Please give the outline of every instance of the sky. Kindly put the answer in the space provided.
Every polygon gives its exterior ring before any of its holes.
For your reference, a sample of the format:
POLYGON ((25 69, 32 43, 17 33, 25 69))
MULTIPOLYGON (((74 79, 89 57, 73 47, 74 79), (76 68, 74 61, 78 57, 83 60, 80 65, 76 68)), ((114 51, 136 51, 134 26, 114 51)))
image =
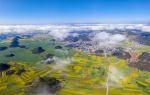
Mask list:
POLYGON ((145 23, 150 22, 150 0, 0 0, 0 24, 42 24, 61 23, 145 23))

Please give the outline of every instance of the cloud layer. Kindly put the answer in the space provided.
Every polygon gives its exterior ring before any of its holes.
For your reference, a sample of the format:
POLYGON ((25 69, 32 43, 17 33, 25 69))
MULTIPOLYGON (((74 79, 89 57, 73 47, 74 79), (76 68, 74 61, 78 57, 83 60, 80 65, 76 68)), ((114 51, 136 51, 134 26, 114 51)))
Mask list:
POLYGON ((93 42, 95 43, 95 46, 96 44, 98 48, 110 48, 114 46, 115 45, 121 44, 120 43, 120 42, 125 40, 126 38, 124 35, 120 34, 112 34, 105 32, 99 32, 98 34, 97 32, 93 38, 93 42))
POLYGON ((73 31, 78 31, 85 30, 83 31, 89 30, 98 31, 107 30, 111 30, 118 29, 124 31, 126 31, 126 29, 134 29, 138 30, 136 29, 146 32, 150 32, 150 26, 143 24, 73 24, 75 25, 67 24, 58 25, 54 24, 56 25, 52 24, 54 25, 0 25, 0 34, 17 33, 47 33, 52 36, 56 38, 56 39, 60 39, 61 40, 65 38, 73 31))

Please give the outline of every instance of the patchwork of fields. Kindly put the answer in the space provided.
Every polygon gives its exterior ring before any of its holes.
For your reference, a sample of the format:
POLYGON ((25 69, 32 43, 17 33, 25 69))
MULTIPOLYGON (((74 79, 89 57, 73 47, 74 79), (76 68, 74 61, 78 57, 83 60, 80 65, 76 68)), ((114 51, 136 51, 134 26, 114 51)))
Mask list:
MULTIPOLYGON (((128 59, 122 59, 116 56, 109 54, 107 56, 101 55, 97 55, 78 49, 66 47, 65 44, 59 41, 56 41, 50 37, 43 35, 38 35, 28 38, 24 37, 19 40, 20 45, 26 46, 22 48, 18 47, 9 47, 10 44, 13 38, 5 39, 0 42, 0 47, 8 47, 7 49, 0 51, 0 61, 1 65, 0 69, 0 95, 106 95, 107 88, 109 95, 150 95, 150 72, 145 69, 140 69, 136 67, 129 65, 131 64, 128 59), (5 70, 1 69, 4 65, 1 64, 8 64, 9 68, 5 70), (5 56, 8 55, 13 55, 15 56, 5 56), (33 50, 37 51, 36 54, 33 50), (44 50, 40 52, 41 49, 44 50), (40 47, 40 49, 36 47, 40 47)), ((138 49, 137 55, 141 55, 143 51, 144 52, 149 52, 150 46, 141 45, 138 49)), ((131 45, 132 43, 127 42, 131 45)))

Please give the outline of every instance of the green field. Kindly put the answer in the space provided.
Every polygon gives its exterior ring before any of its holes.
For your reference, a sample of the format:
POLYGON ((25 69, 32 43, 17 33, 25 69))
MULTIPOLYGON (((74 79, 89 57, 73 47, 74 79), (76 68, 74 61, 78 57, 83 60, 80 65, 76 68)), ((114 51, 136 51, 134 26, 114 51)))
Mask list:
MULTIPOLYGON (((27 49, 23 48, 9 48, 6 50, 0 52, 0 63, 6 62, 12 66, 6 71, 4 71, 0 77, 0 95, 44 95, 44 93, 32 93, 31 87, 33 82, 40 77, 53 77, 61 82, 61 88, 54 93, 48 94, 49 95, 106 95, 106 81, 109 74, 109 92, 108 90, 109 95, 150 95, 150 72, 140 70, 136 68, 129 67, 128 64, 129 64, 127 60, 119 59, 111 55, 107 57, 101 56, 97 56, 93 54, 89 54, 78 50, 72 49, 65 47, 63 43, 58 41, 52 41, 52 39, 47 36, 43 35, 37 35, 31 38, 26 38, 20 39, 20 44, 27 46, 27 49), (54 54, 57 59, 57 63, 47 64, 43 64, 37 63, 44 59, 46 55, 50 53, 54 54), (31 49, 42 46, 45 50, 45 52, 38 54, 32 54, 31 49), (11 58, 4 57, 9 53, 13 53, 16 55, 11 58), (27 70, 20 75, 16 73, 22 68, 27 70), (15 73, 12 74, 7 76, 6 72, 14 69, 15 73), (54 46, 59 46, 57 45, 64 47, 60 50, 56 50, 54 46)), ((138 54, 144 51, 150 51, 150 46, 140 46, 138 54)), ((0 46, 9 46, 11 39, 7 39, 0 42, 0 46)))

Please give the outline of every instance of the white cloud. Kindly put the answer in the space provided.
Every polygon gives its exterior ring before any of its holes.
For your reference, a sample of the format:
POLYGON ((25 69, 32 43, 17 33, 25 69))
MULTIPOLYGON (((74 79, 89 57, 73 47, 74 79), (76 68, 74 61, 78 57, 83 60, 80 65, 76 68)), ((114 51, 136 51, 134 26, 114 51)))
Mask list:
POLYGON ((73 58, 66 58, 64 59, 56 57, 53 59, 55 60, 55 64, 53 65, 53 69, 59 69, 64 67, 72 63, 74 60, 73 58))
POLYGON ((120 44, 120 42, 125 40, 127 38, 123 35, 119 34, 112 34, 105 32, 98 32, 98 34, 97 32, 93 38, 93 42, 94 42, 97 47, 98 45, 98 48, 111 48, 112 46, 120 44))
POLYGON ((10 26, 1 25, 0 28, 0 34, 5 33, 14 33, 12 32, 19 33, 28 33, 35 32, 39 31, 39 30, 44 32, 45 31, 49 30, 51 28, 47 26, 31 25, 8 25, 10 26))
POLYGON ((88 30, 98 31, 107 30, 119 29, 123 31, 125 31, 125 29, 138 29, 146 32, 150 32, 150 26, 149 26, 142 24, 73 24, 75 25, 63 24, 59 25, 57 24, 54 24, 50 25, 0 25, 0 34, 7 33, 13 33, 11 32, 20 33, 34 33, 38 32, 47 33, 52 36, 56 38, 57 39, 63 40, 65 38, 73 31, 88 30))
POLYGON ((149 32, 150 32, 150 26, 143 26, 142 29, 142 31, 149 32))
POLYGON ((110 80, 116 82, 120 82, 118 81, 124 78, 124 75, 120 72, 122 71, 120 71, 116 68, 114 66, 110 66, 110 67, 109 71, 110 69, 109 74, 110 80))
POLYGON ((70 29, 54 29, 53 31, 52 29, 50 33, 49 31, 49 35, 53 36, 54 38, 62 40, 68 36, 70 31, 70 29))

